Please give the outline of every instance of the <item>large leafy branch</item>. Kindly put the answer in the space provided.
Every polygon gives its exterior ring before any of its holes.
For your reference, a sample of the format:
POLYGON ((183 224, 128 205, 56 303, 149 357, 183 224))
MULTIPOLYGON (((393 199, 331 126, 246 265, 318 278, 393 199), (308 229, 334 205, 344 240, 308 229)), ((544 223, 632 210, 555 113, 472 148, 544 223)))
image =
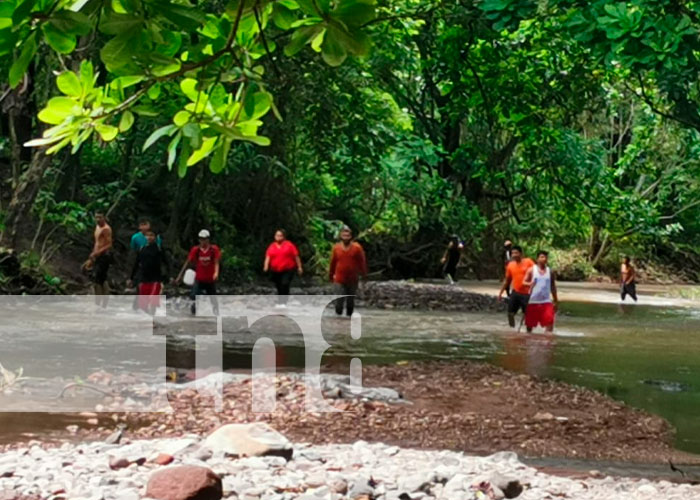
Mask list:
POLYGON ((133 126, 137 117, 154 117, 164 114, 170 102, 185 102, 184 106, 168 117, 172 122, 154 131, 144 144, 145 149, 162 138, 167 138, 168 167, 177 166, 179 175, 185 175, 187 169, 208 157, 212 172, 224 170, 228 153, 234 141, 246 141, 261 145, 270 144, 269 138, 259 134, 263 118, 271 111, 281 119, 266 84, 262 59, 274 57, 278 49, 275 40, 289 39, 282 52, 292 57, 309 44, 331 66, 341 65, 348 55, 361 56, 368 52, 370 43, 362 28, 376 17, 374 0, 232 0, 224 5, 201 1, 195 6, 168 0, 11 0, 0 3, 0 55, 13 55, 8 77, 10 86, 15 87, 21 83, 42 46, 47 45, 61 56, 80 62, 78 71, 65 70, 56 76, 56 84, 62 95, 51 98, 37 118, 50 126, 41 137, 28 142, 25 146, 44 147, 49 155, 70 146, 74 153, 96 133, 102 141, 112 141, 133 126), (99 62, 80 58, 76 48, 87 43, 99 48, 99 62), (275 32, 275 36, 265 36, 266 31, 275 32), (106 76, 100 77, 100 69, 104 69, 106 76))

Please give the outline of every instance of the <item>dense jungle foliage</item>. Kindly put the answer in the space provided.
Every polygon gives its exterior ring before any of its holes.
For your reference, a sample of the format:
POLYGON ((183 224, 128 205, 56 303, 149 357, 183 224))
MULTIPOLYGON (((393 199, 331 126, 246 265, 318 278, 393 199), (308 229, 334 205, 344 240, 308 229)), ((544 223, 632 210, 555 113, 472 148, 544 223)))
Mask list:
POLYGON ((530 251, 544 246, 578 278, 597 272, 615 273, 621 254, 697 281, 700 263, 700 2, 640 0, 626 2, 549 0, 0 0, 0 209, 3 247, 17 249, 25 264, 64 273, 89 254, 93 211, 106 210, 117 235, 117 250, 125 253, 138 216, 150 216, 170 249, 179 256, 205 226, 224 251, 224 279, 238 281, 255 277, 275 227, 285 227, 301 248, 307 269, 320 273, 327 264, 331 243, 343 223, 352 226, 367 249, 373 274, 385 276, 433 276, 448 236, 457 233, 466 243, 464 260, 467 273, 483 278, 498 275, 501 264, 499 251, 505 237, 521 243, 530 251))

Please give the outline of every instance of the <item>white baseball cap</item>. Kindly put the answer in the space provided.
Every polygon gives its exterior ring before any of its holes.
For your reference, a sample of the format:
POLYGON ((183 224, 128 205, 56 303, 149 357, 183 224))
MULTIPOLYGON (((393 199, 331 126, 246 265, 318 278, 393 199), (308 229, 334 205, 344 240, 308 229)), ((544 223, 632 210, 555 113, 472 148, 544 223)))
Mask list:
POLYGON ((203 229, 198 233, 198 237, 203 239, 207 239, 210 238, 210 233, 207 229, 203 229))

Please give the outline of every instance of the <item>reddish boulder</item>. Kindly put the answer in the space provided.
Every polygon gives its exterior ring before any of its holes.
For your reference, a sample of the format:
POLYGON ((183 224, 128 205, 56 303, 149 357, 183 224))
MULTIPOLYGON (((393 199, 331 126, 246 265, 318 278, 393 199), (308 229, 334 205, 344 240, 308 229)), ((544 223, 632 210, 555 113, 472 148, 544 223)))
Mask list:
POLYGON ((220 500, 223 495, 221 478, 210 469, 203 467, 186 465, 188 466, 173 466, 158 470, 152 474, 148 482, 146 496, 158 500, 220 500))

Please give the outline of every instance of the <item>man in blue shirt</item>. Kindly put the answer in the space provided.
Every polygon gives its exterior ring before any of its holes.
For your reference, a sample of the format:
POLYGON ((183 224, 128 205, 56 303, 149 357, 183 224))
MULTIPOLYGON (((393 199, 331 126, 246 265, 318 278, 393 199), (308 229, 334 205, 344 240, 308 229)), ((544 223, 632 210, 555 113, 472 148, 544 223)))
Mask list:
MULTIPOLYGON (((138 252, 148 244, 148 241, 146 237, 147 232, 151 231, 151 223, 149 219, 145 218, 141 218, 138 223, 139 227, 139 231, 132 235, 131 239, 130 244, 131 249, 138 252)), ((156 241, 159 247, 161 247, 161 238, 158 234, 156 241)))

